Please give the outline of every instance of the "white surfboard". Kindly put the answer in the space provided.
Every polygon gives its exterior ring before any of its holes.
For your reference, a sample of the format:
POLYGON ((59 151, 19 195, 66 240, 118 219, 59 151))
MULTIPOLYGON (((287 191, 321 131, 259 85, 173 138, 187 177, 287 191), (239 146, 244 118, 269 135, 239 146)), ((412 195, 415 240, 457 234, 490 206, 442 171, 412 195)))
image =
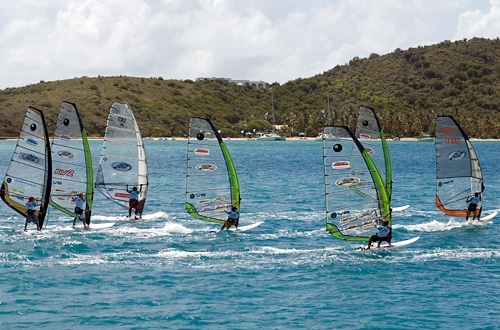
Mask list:
POLYGON ((250 230, 255 228, 259 226, 264 222, 260 221, 255 223, 243 226, 239 226, 237 230, 235 227, 232 227, 228 230, 235 232, 242 232, 250 230))
POLYGON ((494 218, 498 213, 497 211, 494 212, 484 217, 480 218, 479 222, 480 221, 488 221, 494 218))
POLYGON ((398 212, 403 211, 409 208, 411 206, 409 205, 403 205, 405 206, 393 207, 392 210, 394 212, 398 212))
MULTIPOLYGON (((402 247, 407 246, 414 243, 415 242, 421 237, 418 236, 413 238, 406 240, 398 242, 394 242, 390 244, 390 245, 385 242, 384 241, 378 249, 377 246, 378 242, 373 243, 371 249, 372 250, 390 249, 402 247)), ((370 251, 371 250, 366 250, 366 247, 361 247, 358 249, 366 251, 370 251)))
POLYGON ((496 211, 483 217, 478 220, 472 220, 470 219, 466 222, 469 223, 478 223, 482 224, 491 220, 499 213, 496 211))

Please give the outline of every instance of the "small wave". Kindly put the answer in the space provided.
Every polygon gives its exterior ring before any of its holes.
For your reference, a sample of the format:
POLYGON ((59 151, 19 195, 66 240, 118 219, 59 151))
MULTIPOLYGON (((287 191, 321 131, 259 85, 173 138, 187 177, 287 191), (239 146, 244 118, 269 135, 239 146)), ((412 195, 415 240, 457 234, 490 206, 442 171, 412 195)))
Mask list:
POLYGON ((446 222, 441 222, 437 220, 433 220, 429 222, 407 225, 394 225, 393 228, 396 229, 405 229, 409 231, 426 232, 437 232, 448 231, 453 229, 470 227, 477 226, 483 226, 488 224, 488 222, 484 222, 474 221, 465 222, 463 218, 459 220, 453 218, 446 222))

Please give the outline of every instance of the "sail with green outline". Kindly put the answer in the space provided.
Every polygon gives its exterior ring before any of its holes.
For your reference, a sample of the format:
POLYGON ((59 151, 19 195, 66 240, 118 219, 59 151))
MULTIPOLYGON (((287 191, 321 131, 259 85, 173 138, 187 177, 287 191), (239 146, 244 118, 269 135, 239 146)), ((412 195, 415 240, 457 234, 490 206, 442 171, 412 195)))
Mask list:
POLYGON ((233 205, 240 210, 240 189, 235 167, 229 152, 219 133, 209 119, 194 118, 190 120, 187 150, 186 195, 186 209, 194 218, 210 222, 223 223, 227 218, 226 209, 233 205))
POLYGON ((141 133, 134 115, 131 108, 128 104, 123 104, 115 102, 110 108, 101 153, 95 184, 95 188, 103 194, 108 199, 128 209, 130 196, 129 193, 135 186, 140 192, 137 209, 137 216, 142 216, 143 210, 145 205, 148 188, 148 167, 145 149, 141 133))
POLYGON ((52 177, 52 187, 50 201, 50 205, 56 209, 72 217, 74 216, 75 200, 79 193, 84 193, 86 198, 85 209, 85 221, 90 224, 94 190, 92 157, 86 131, 78 110, 76 104, 67 101, 63 101, 60 106, 55 130, 51 145, 53 174, 52 177))
POLYGON ((435 135, 436 169, 436 205, 442 212, 448 215, 453 216, 465 217, 467 212, 467 206, 466 199, 478 191, 482 198, 484 189, 483 176, 478 157, 467 135, 452 116, 439 116, 436 118, 435 135))
POLYGON ((367 150, 375 163, 385 183, 386 190, 390 200, 392 193, 392 168, 389 150, 385 135, 379 121, 378 117, 372 107, 360 106, 358 113, 357 123, 355 135, 367 150))
POLYGON ((390 204, 390 198, 385 186, 385 182, 369 152, 368 148, 365 148, 350 129, 344 126, 335 126, 331 127, 325 127, 323 133, 336 138, 332 139, 323 139, 324 173, 326 209, 326 229, 335 238, 352 241, 367 241, 369 237, 375 233, 374 225, 379 223, 382 217, 387 220, 392 227, 390 204))
POLYGON ((14 210, 23 216, 23 224, 27 215, 26 203, 31 195, 40 204, 40 208, 35 213, 39 221, 40 228, 42 228, 47 214, 48 200, 49 202, 52 180, 52 168, 49 136, 43 112, 33 107, 29 107, 26 112, 22 128, 15 148, 4 178, 0 191, 0 196, 5 203, 14 210))

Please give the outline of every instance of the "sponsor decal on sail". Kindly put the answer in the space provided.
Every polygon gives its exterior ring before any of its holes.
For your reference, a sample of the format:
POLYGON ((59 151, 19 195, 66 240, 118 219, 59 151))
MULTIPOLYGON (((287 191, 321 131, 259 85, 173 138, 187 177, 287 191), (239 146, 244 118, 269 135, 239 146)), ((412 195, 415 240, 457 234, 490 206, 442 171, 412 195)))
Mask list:
POLYGON ((74 170, 72 169, 60 169, 58 168, 54 170, 54 174, 56 175, 72 177, 74 176, 74 170))
POLYGON ((32 154, 20 152, 19 157, 20 158, 26 161, 32 162, 33 163, 39 163, 39 158, 36 156, 32 154))
POLYGON ((58 152, 58 156, 62 157, 60 158, 70 159, 74 158, 74 154, 70 152, 65 150, 62 150, 58 152))
POLYGON ((466 153, 461 151, 456 151, 449 154, 448 155, 448 159, 453 161, 455 160, 459 160, 465 157, 466 155, 466 153))
POLYGON ((355 185, 361 182, 361 179, 356 177, 345 177, 347 178, 342 178, 336 181, 335 184, 339 186, 350 186, 355 185))
POLYGON ((111 165, 113 169, 114 169, 118 171, 129 171, 133 168, 132 167, 130 164, 123 162, 116 162, 111 165))
POLYGON ((214 171, 217 169, 217 166, 213 164, 198 164, 197 166, 196 164, 196 169, 199 171, 205 172, 214 171))
POLYGON ((332 163, 332 168, 337 169, 346 169, 350 167, 350 162, 348 161, 336 161, 332 163))
POLYGON ((201 148, 196 148, 194 152, 196 155, 203 156, 209 156, 210 152, 209 149, 201 148))

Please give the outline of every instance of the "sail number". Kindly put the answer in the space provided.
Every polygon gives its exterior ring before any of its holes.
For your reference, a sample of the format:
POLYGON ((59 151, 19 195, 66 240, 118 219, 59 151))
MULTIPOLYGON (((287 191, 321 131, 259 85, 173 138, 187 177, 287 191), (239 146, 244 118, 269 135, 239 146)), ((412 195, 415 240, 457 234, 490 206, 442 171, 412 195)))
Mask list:
POLYGON ((443 138, 443 139, 446 145, 447 144, 459 144, 460 142, 460 138, 443 138))

